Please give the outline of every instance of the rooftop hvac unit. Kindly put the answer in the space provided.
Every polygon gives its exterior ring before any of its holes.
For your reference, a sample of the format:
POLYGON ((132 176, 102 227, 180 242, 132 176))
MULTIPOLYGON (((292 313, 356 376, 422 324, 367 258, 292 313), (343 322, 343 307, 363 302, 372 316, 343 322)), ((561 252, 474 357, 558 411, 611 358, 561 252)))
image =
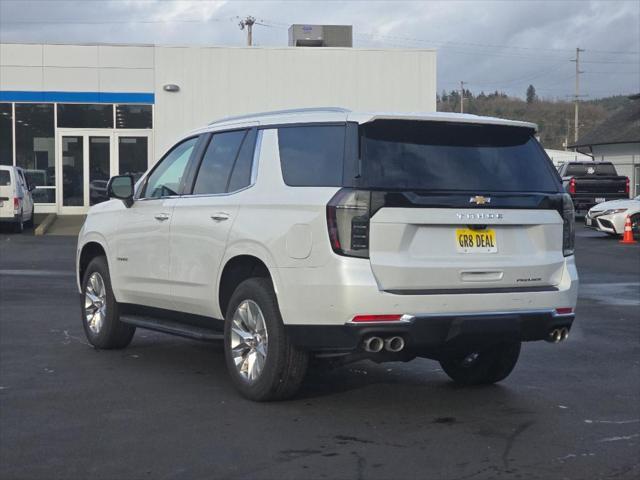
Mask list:
POLYGON ((289 46, 308 47, 352 47, 353 43, 352 38, 352 25, 312 25, 294 24, 289 29, 289 46))

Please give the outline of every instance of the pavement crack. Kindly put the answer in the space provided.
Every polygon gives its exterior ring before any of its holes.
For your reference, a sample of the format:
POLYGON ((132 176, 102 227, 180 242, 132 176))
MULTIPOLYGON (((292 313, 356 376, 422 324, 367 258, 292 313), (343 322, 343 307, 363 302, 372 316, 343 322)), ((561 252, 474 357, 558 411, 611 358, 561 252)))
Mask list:
POLYGON ((509 460, 508 456, 512 449, 518 437, 525 431, 535 423, 533 421, 529 421, 521 424, 516 428, 512 434, 508 437, 502 457, 503 466, 505 470, 508 470, 509 464, 509 460))

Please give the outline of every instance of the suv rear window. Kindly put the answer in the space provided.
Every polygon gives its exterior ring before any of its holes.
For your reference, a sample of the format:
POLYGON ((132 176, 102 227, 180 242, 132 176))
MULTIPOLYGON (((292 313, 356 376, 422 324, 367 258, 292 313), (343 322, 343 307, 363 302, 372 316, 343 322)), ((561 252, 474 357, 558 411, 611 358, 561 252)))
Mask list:
POLYGON ((7 186, 11 185, 11 181, 10 172, 7 170, 0 170, 0 186, 7 186))
POLYGON ((285 183, 290 186, 342 186, 345 136, 345 125, 315 125, 313 126, 303 126, 283 127, 278 129, 279 148, 282 172, 285 183))
POLYGON ((613 164, 607 163, 599 164, 596 163, 592 164, 568 164, 565 176, 587 176, 591 175, 604 176, 617 176, 617 173, 613 164))
POLYGON ((560 188, 557 173, 533 135, 533 131, 527 128, 497 125, 458 124, 454 123, 394 120, 378 120, 361 126, 361 185, 366 188, 373 188, 442 191, 505 192, 558 192, 560 188))

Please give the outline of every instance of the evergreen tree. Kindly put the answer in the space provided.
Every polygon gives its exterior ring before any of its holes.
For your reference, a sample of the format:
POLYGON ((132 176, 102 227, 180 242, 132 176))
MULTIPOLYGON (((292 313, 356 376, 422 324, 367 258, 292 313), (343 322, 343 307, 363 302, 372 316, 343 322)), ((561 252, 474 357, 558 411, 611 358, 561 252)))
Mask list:
POLYGON ((526 92, 526 100, 527 104, 532 104, 535 100, 536 102, 537 98, 536 91, 534 86, 530 84, 527 89, 526 92))

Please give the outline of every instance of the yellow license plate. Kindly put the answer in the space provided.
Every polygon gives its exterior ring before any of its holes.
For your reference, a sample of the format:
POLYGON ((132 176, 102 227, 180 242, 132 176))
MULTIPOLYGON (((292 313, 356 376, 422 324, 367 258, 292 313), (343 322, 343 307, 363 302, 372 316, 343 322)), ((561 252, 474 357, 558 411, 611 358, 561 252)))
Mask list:
POLYGON ((459 253, 495 253, 498 251, 495 231, 491 229, 475 230, 467 228, 456 229, 456 248, 459 253))

